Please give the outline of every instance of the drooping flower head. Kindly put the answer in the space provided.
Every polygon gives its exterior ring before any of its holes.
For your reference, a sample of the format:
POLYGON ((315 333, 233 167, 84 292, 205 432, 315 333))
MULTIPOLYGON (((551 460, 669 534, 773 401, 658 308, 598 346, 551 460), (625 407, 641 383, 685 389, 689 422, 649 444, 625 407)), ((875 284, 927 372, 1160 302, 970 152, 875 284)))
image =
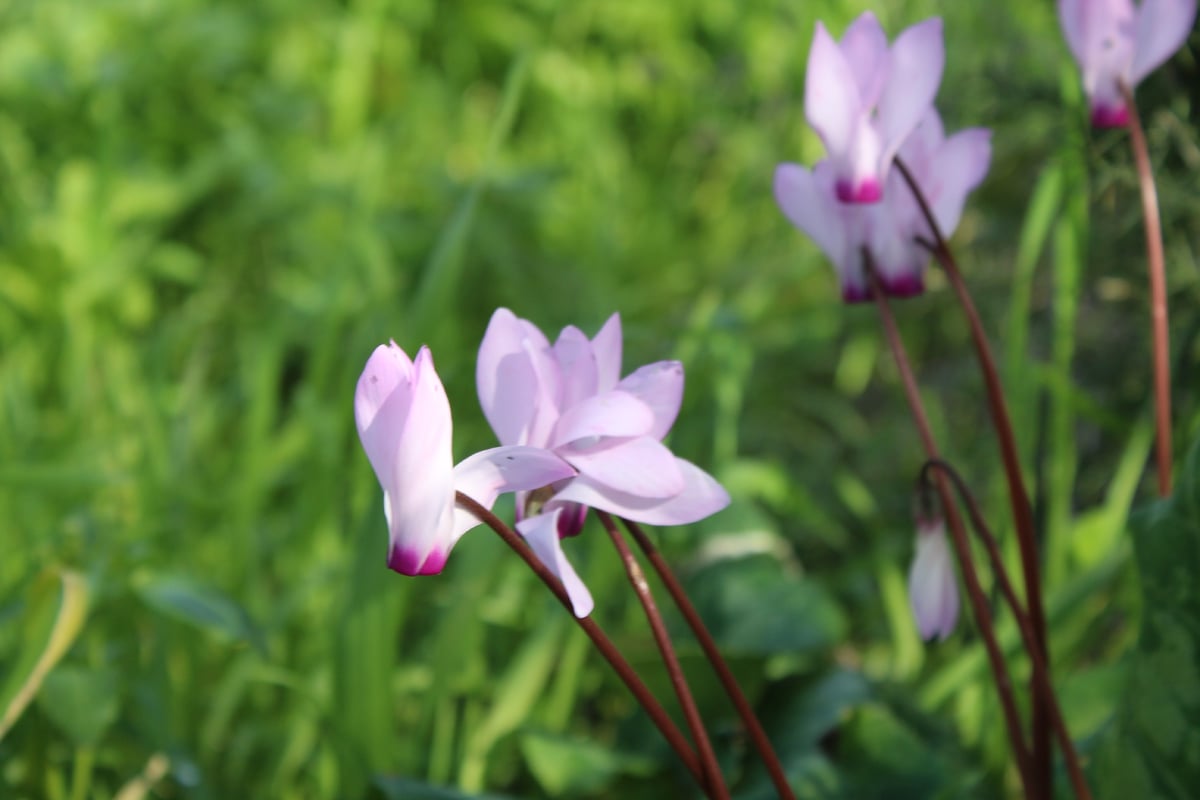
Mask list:
MULTIPOLYGON (((930 255, 917 238, 932 242, 935 237, 909 188, 896 170, 889 173, 881 202, 869 205, 852 205, 837 200, 835 166, 827 159, 810 170, 795 164, 780 164, 775 171, 774 194, 786 218, 812 238, 836 267, 846 303, 871 299, 862 250, 869 250, 883 291, 891 296, 906 297, 924 292, 924 271, 930 255)), ((937 112, 931 108, 898 152, 927 199, 942 235, 950 236, 960 219, 967 195, 984 179, 990 162, 990 131, 981 128, 967 129, 946 138, 937 112)))
POLYGON ((938 519, 923 519, 918 521, 914 558, 909 574, 908 587, 911 607, 922 639, 929 640, 935 637, 945 639, 953 630, 959 612, 959 598, 952 557, 942 521, 938 519))
POLYGON ((574 475, 571 466, 550 452, 531 447, 503 447, 482 451, 453 466, 451 447, 452 423, 449 402, 427 346, 420 349, 414 362, 394 342, 376 347, 357 382, 355 397, 355 419, 361 442, 384 493, 384 507, 389 529, 388 567, 407 576, 441 573, 451 548, 464 533, 480 523, 473 515, 455 505, 455 491, 462 491, 490 510, 501 493, 536 487, 574 475))
MULTIPOLYGON (((504 308, 495 311, 481 344, 477 368, 477 386, 483 411, 501 443, 546 448, 574 468, 574 476, 552 481, 517 496, 518 529, 545 564, 555 570, 569 567, 558 539, 579 533, 589 506, 640 522, 667 525, 692 523, 719 510, 730 502, 727 493, 712 477, 686 460, 676 458, 662 442, 678 414, 683 392, 683 370, 680 362, 664 361, 646 366, 621 379, 621 330, 619 316, 614 314, 592 340, 572 325, 563 330, 553 344, 535 326, 504 308)), ((590 612, 591 598, 581 583, 574 589, 564 578, 578 617, 590 612)))
POLYGON ((829 155, 834 190, 839 201, 850 203, 873 203, 881 201, 891 162, 901 144, 931 107, 943 74, 944 54, 941 19, 933 18, 904 30, 890 47, 875 14, 866 11, 849 26, 840 43, 835 42, 822 23, 818 22, 808 61, 805 85, 805 113, 809 122, 821 138, 829 155))
POLYGON ((1129 123, 1129 111, 1119 87, 1122 82, 1131 90, 1182 46, 1191 30, 1196 14, 1196 0, 1144 0, 1138 7, 1130 0, 1058 0, 1058 14, 1068 46, 1081 69, 1084 87, 1090 103, 1092 124, 1097 127, 1123 127, 1129 123))

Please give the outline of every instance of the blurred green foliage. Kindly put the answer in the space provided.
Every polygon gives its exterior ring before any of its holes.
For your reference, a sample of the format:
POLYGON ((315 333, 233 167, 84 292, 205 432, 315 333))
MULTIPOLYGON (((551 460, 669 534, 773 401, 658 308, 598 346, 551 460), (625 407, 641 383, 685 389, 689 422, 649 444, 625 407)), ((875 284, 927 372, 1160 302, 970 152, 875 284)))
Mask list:
MULTIPOLYGON (((473 394, 474 353, 492 309, 504 304, 550 331, 574 323, 591 333, 615 309, 626 324, 626 368, 667 357, 684 360, 689 386, 671 446, 725 480, 735 504, 710 522, 659 536, 729 651, 803 797, 1001 797, 1016 786, 981 648, 968 623, 948 642, 923 648, 909 615, 903 582, 911 545, 910 491, 921 457, 870 307, 842 307, 830 267, 774 207, 769 184, 777 161, 815 162, 821 147, 802 119, 803 65, 816 18, 839 32, 865 2, 419 0, 0 2, 0 546, 0 676, 22 664, 30 588, 51 564, 85 573, 92 605, 80 638, 0 746, 0 795, 16 798, 110 798, 168 760, 152 796, 309 798, 509 796, 687 796, 688 779, 631 700, 544 591, 486 531, 465 538, 442 577, 407 580, 387 571, 379 491, 356 441, 350 408, 354 381, 373 345, 392 337, 409 351, 430 343, 456 412, 458 456, 492 443, 473 394)), ((938 101, 949 130, 982 124, 995 130, 991 176, 974 196, 954 241, 1001 354, 1043 534, 1056 673, 1072 729, 1087 745, 1113 714, 1139 607, 1125 527, 1149 450, 1147 304, 1136 184, 1122 133, 1089 133, 1077 82, 1048 1, 987 4, 894 0, 876 8, 890 32, 935 12, 946 18, 947 70, 938 101)), ((1178 445, 1200 435, 1196 104, 1200 75, 1193 46, 1139 89, 1158 173, 1172 291, 1178 445)), ((1007 529, 1003 484, 963 323, 936 273, 926 295, 897 307, 945 450, 986 500, 996 528, 1007 529)), ((664 699, 668 685, 612 555, 591 531, 569 545, 599 601, 596 615, 664 699)), ((680 634, 681 654, 739 795, 768 796, 769 786, 698 651, 680 634)), ((1023 675, 1016 629, 1000 630, 1023 675)))

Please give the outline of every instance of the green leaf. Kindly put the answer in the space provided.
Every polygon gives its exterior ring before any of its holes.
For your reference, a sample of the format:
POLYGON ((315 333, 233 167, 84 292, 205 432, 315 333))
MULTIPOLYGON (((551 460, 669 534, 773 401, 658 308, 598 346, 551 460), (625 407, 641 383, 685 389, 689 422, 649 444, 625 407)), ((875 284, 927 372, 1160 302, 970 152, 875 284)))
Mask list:
POLYGON ((110 670, 61 665, 47 676, 39 700, 39 705, 51 720, 78 746, 95 745, 118 716, 118 683, 116 673, 110 670))
POLYGON ((50 671, 67 651, 81 630, 87 613, 89 596, 86 582, 82 576, 74 572, 64 571, 60 573, 45 572, 36 580, 30 592, 22 637, 22 649, 0 688, 0 740, 4 736, 38 692, 50 671))
POLYGON ((616 752, 595 742, 570 739, 543 733, 526 733, 521 740, 521 749, 532 773, 548 795, 572 797, 596 792, 608 785, 620 774, 630 774, 643 776, 652 774, 659 764, 654 758, 616 752))
POLYGON ((778 559, 767 555, 755 555, 741 558, 721 561, 708 565, 687 578, 687 589, 701 616, 705 620, 723 652, 729 655, 768 655, 810 651, 829 646, 841 637, 845 628, 845 620, 837 606, 820 586, 786 570, 778 559))
POLYGON ((251 644, 260 652, 265 652, 265 643, 261 632, 243 607, 219 590, 189 578, 172 576, 153 579, 137 589, 141 597, 150 607, 163 614, 205 630, 224 640, 251 644))
POLYGON ((1143 613, 1138 646, 1129 664, 1129 674, 1114 723, 1098 750, 1094 784, 1101 797, 1191 798, 1200 784, 1200 580, 1200 442, 1196 443, 1179 475, 1174 497, 1155 503, 1134 518, 1133 538, 1143 597, 1143 613))
POLYGON ((419 781, 396 777, 380 777, 373 780, 374 784, 388 800, 509 800, 507 795, 467 793, 450 788, 437 786, 419 781))

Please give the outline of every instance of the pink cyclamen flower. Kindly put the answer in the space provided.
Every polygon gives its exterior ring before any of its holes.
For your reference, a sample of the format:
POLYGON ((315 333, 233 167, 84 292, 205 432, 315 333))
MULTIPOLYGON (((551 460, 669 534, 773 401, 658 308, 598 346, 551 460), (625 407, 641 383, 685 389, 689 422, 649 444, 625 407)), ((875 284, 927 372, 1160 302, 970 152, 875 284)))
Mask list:
MULTIPOLYGON (((484 413, 502 444, 540 447, 551 451, 575 468, 575 476, 547 482, 537 490, 517 494, 518 529, 547 566, 556 571, 568 566, 559 539, 581 531, 588 506, 640 522, 664 525, 691 523, 714 513, 729 504, 728 494, 711 476, 688 461, 675 457, 662 441, 678 414, 683 392, 683 368, 678 361, 664 361, 645 366, 620 380, 622 349, 620 319, 615 313, 592 340, 572 325, 564 329, 552 345, 535 325, 502 308, 494 313, 481 344, 477 368, 477 388, 484 413)), ((571 595, 578 617, 591 611, 591 596, 584 590, 571 595)))
POLYGON ((840 43, 835 42, 822 23, 818 22, 808 61, 805 84, 805 115, 828 149, 837 199, 850 203, 874 203, 881 200, 890 165, 900 145, 930 109, 942 77, 944 54, 941 19, 933 18, 904 30, 889 48, 885 33, 873 13, 865 12, 850 25, 840 43))
POLYGON ((944 640, 952 631, 956 622, 959 609, 959 599, 953 561, 942 521, 938 520, 919 520, 914 559, 910 570, 908 584, 910 603, 922 639, 929 640, 936 636, 944 640))
MULTIPOLYGON (((812 238, 836 267, 846 303, 869 300, 871 295, 862 254, 864 246, 870 251, 884 293, 899 297, 918 295, 924 290, 923 274, 930 254, 916 239, 933 241, 935 237, 904 179, 896 170, 889 174, 882 202, 870 205, 850 205, 837 199, 835 169, 828 159, 810 169, 787 162, 776 167, 773 190, 778 204, 789 221, 812 238)), ((982 128, 966 129, 946 138, 938 112, 931 109, 898 151, 926 198, 943 235, 950 236, 960 220, 967 195, 984 179, 991 159, 990 131, 982 128)))
POLYGON ((427 346, 420 349, 414 362, 394 342, 377 347, 368 360, 356 386, 355 419, 361 442, 384 492, 384 507, 389 529, 388 567, 407 576, 441 573, 451 548, 465 532, 478 525, 480 521, 454 503, 457 489, 490 509, 499 494, 543 485, 575 474, 571 466, 548 451, 527 447, 503 447, 482 451, 453 466, 451 448, 452 421, 449 403, 427 346))
POLYGON ((1163 63, 1182 46, 1191 31, 1196 15, 1196 0, 1145 0, 1138 7, 1130 0, 1058 0, 1058 13, 1067 43, 1082 72, 1084 88, 1090 102, 1092 124, 1097 127, 1122 127, 1128 124, 1129 112, 1119 87, 1122 82, 1131 90, 1147 75, 1163 63))

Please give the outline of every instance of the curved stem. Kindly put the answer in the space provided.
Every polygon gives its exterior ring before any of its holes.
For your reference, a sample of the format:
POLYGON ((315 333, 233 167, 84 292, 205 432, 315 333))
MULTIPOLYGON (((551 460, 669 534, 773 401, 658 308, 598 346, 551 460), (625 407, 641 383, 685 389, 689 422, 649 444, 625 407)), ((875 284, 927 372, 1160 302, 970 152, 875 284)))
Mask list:
MULTIPOLYGON (((1029 757, 1015 703, 1011 681, 995 634, 987 601, 975 570, 963 522, 954 503, 945 477, 939 474, 935 480, 938 489, 972 608, 986 650, 998 693, 1011 746, 1026 797, 1033 797, 1029 757)), ((887 300, 879 283, 869 251, 864 248, 863 254, 869 280, 888 342, 900 373, 912 415, 928 459, 939 459, 939 454, 904 347, 887 300)))
POLYGON ((526 563, 543 583, 547 586, 601 653, 638 701, 700 786, 705 787, 705 776, 695 753, 690 744, 642 680, 600 628, 591 618, 575 618, 569 596, 561 582, 537 557, 518 535, 489 510, 462 492, 456 492, 456 502, 497 533, 526 563))
MULTIPOLYGON (((1037 644, 1048 668, 1050 660, 1047 644, 1045 616, 1041 590, 1039 559, 1032 509, 1024 483, 1015 437, 994 358, 980 318, 961 273, 923 193, 902 159, 896 158, 895 164, 918 203, 935 239, 933 254, 945 271, 967 319, 986 388, 989 407, 1001 454, 1020 554, 1025 591, 1037 644)), ((1033 767, 1040 795, 1049 796, 1051 792, 1051 747, 1046 710, 1038 692, 1034 689, 1032 704, 1033 767)))
POLYGON ((1168 313, 1164 250, 1160 217, 1154 178, 1143 128, 1131 88, 1121 81, 1119 86, 1129 113, 1131 146, 1138 174, 1143 211, 1151 301, 1156 419, 1156 447, 1159 497, 1168 497, 1171 493, 1172 479, 1172 437, 1168 313))
POLYGON ((710 796, 722 800, 728 800, 729 794, 713 749, 697 707, 663 621, 641 567, 609 514, 597 509, 597 515, 610 537, 621 559, 631 584, 641 603, 698 751, 710 796))
POLYGON ((638 524, 622 517, 622 522, 648 559, 684 617, 738 712, 781 800, 794 800, 794 796, 783 769, 762 725, 732 672, 723 658, 714 640, 679 581, 653 543, 638 524))
POLYGON ((1012 611, 1031 659, 1035 681, 1049 711, 1053 728, 1061 747, 1076 796, 1082 800, 1091 800, 1091 794, 1084 777, 1077 753, 1058 704, 1044 662, 1036 646, 1036 638, 1026 609, 1022 606, 1009 577, 996 541, 985 521, 974 497, 957 471, 943 459, 930 459, 922 468, 920 478, 922 485, 929 486, 929 471, 935 470, 946 475, 955 486, 960 499, 966 506, 974 529, 986 548, 1002 592, 1012 611))

